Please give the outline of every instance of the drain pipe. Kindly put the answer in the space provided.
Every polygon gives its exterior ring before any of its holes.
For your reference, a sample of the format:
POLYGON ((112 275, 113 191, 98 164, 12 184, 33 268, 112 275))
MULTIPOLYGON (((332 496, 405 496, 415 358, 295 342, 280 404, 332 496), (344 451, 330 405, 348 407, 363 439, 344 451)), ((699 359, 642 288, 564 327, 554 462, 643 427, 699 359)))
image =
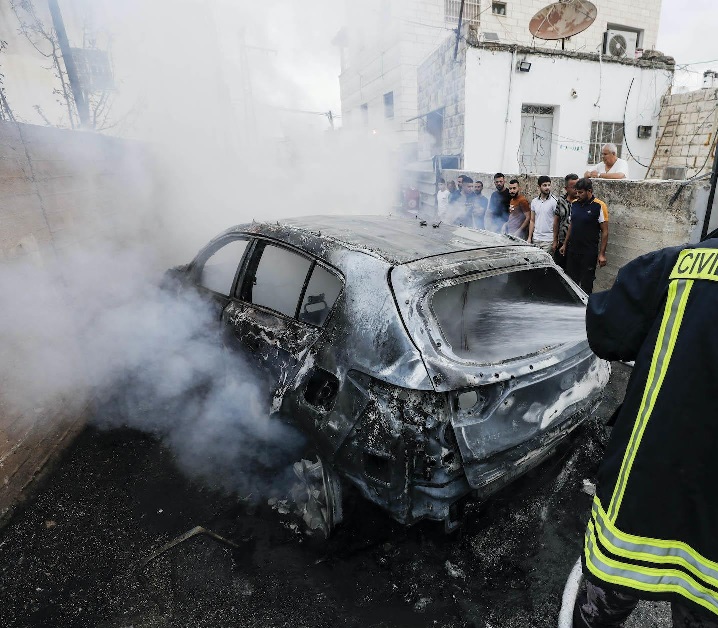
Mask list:
POLYGON ((499 164, 502 172, 511 169, 507 169, 504 163, 508 131, 508 126, 511 116, 511 104, 513 81, 513 76, 516 70, 516 60, 517 46, 512 46, 512 53, 509 80, 506 115, 505 119, 501 157, 499 164))
POLYGON ((558 628, 573 628, 573 611, 578 593, 582 575, 582 566, 580 556, 568 577, 563 593, 561 606, 558 623, 558 628))

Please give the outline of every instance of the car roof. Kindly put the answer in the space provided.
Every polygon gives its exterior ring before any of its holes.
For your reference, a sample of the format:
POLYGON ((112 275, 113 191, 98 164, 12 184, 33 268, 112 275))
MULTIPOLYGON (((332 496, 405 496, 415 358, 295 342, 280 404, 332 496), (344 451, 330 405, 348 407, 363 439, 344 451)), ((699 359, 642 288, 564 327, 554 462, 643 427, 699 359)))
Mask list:
POLYGON ((249 226, 240 226, 235 229, 279 238, 302 248, 314 248, 306 239, 331 240, 344 247, 380 257, 392 264, 403 264, 433 256, 479 249, 511 247, 526 243, 522 240, 485 231, 465 228, 443 223, 434 228, 431 221, 390 216, 364 215, 331 216, 327 215, 291 218, 269 223, 256 222, 249 226))

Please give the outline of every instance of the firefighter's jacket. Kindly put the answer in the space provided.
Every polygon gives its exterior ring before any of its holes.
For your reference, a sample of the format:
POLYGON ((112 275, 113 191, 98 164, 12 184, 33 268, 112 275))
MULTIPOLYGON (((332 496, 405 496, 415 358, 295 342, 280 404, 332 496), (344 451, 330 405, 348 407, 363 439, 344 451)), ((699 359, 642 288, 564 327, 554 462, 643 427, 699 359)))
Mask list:
POLYGON ((666 249, 640 257, 622 268, 612 289, 590 296, 586 318, 589 343, 599 357, 610 360, 636 361, 598 476, 597 489, 586 534, 583 558, 584 571, 589 579, 646 598, 677 600, 718 616, 718 396, 718 238, 694 247, 666 249))

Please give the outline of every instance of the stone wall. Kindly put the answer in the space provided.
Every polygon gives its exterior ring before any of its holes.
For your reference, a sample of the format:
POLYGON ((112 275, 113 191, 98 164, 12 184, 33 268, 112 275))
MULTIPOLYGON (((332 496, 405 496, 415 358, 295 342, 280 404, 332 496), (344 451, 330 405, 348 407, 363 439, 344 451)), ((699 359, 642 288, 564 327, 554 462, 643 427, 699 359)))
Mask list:
POLYGON ((688 178, 711 172, 715 151, 716 133, 718 129, 718 117, 716 113, 718 105, 718 89, 702 89, 696 91, 664 97, 661 108, 655 153, 648 174, 648 178, 688 178), (677 169, 675 173, 666 172, 667 166, 677 169))
MULTIPOLYGON (((706 181, 616 181, 594 180, 594 195, 605 201, 609 210, 609 239, 607 253, 608 266, 597 270, 596 290, 608 289, 612 285, 618 271, 623 265, 641 255, 660 248, 698 241, 708 199, 709 185, 706 181)), ((454 179, 460 174, 467 174, 475 180, 484 181, 484 195, 490 195, 493 190, 493 174, 446 170, 442 174, 447 180, 454 179)), ((538 195, 537 177, 522 175, 516 177, 521 183, 521 190, 529 200, 538 195)), ((553 178, 553 193, 561 193, 564 182, 562 178, 553 178)), ((507 180, 515 176, 507 173, 507 180)))
POLYGON ((423 116, 420 122, 419 159, 427 159, 437 154, 450 155, 464 155, 464 128, 466 61, 466 37, 476 38, 476 30, 466 26, 462 31, 464 35, 460 41, 456 60, 454 60, 455 37, 447 38, 436 51, 428 57, 426 61, 420 65, 417 72, 418 86, 418 110, 420 115, 425 116, 430 112, 442 111, 443 123, 441 141, 441 147, 436 146, 433 137, 426 131, 427 119, 423 116))
MULTIPOLYGON (((11 123, 0 123, 0 270, 18 262, 21 268, 53 268, 67 254, 83 246, 118 241, 137 236, 137 215, 149 214, 153 187, 149 158, 141 145, 89 133, 11 123)), ((21 410, 10 404, 2 392, 7 390, 0 376, 0 524, 4 520, 32 481, 72 440, 84 424, 87 399, 66 399, 52 407, 43 406, 21 410)), ((8 341, 26 342, 26 339, 4 338, 8 341)), ((28 292, 36 288, 32 285, 27 285, 28 292)))

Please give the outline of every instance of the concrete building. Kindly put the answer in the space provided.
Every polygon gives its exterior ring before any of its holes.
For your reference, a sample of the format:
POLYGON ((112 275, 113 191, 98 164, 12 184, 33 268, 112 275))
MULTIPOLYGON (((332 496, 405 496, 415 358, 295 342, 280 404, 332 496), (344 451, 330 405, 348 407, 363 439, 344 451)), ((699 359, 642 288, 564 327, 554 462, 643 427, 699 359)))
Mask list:
MULTIPOLYGON (((409 157, 416 155, 417 149, 417 68, 457 26, 461 0, 368 0, 361 3, 347 1, 347 24, 333 41, 342 51, 340 83, 343 125, 349 127, 364 127, 371 132, 393 132, 409 157)), ((605 39, 604 35, 624 37, 626 58, 631 58, 655 46, 662 0, 615 0, 610 3, 601 3, 594 22, 587 30, 564 41, 563 46, 570 51, 611 55, 610 39, 605 39)), ((554 49, 563 47, 561 42, 534 39, 529 30, 529 22, 536 13, 548 4, 549 0, 465 0, 463 21, 475 27, 479 41, 554 49)), ((568 0, 566 4, 580 4, 584 8, 586 0, 568 0)))
POLYGON ((711 172, 716 148, 716 140, 718 129, 718 83, 714 72, 707 70, 703 89, 685 93, 667 96, 663 99, 658 126, 658 137, 655 151, 648 174, 648 178, 683 179, 701 176, 711 172))
POLYGON ((640 59, 621 59, 607 58, 594 53, 561 51, 480 42, 469 28, 457 61, 453 59, 454 43, 449 39, 420 66, 418 73, 418 101, 422 131, 419 159, 428 159, 438 155, 457 155, 462 168, 484 172, 538 173, 559 176, 573 171, 581 174, 600 160, 600 147, 609 141, 617 144, 620 156, 629 161, 631 178, 643 180, 653 155, 661 100, 672 84, 674 61, 669 57, 646 55, 640 59))

